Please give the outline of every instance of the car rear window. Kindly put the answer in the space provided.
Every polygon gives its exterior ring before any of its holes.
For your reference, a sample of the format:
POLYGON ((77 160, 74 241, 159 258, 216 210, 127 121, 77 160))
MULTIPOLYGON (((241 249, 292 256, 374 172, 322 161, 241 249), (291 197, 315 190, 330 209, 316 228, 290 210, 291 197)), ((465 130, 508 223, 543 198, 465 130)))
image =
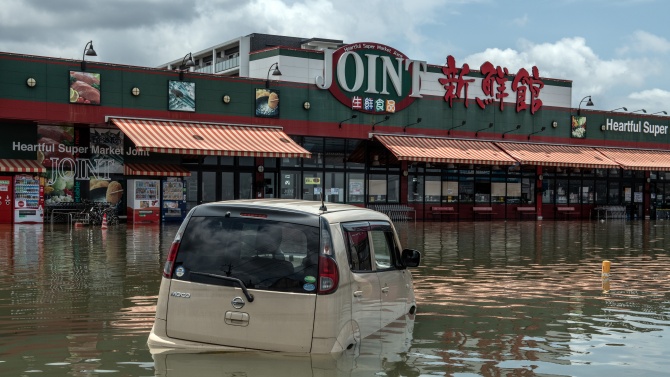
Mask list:
POLYGON ((215 275, 240 279, 250 289, 258 289, 306 293, 317 293, 312 283, 316 281, 318 269, 319 227, 252 218, 210 217, 192 217, 183 234, 175 263, 175 269, 172 278, 201 283, 231 286, 235 284, 227 280, 210 276, 215 275))

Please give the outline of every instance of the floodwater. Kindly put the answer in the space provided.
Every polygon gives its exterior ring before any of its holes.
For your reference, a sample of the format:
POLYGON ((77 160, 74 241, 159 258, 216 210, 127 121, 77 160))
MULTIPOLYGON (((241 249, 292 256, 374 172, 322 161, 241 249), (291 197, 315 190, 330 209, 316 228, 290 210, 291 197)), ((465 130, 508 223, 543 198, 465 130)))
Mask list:
POLYGON ((163 354, 152 356, 145 342, 153 320, 163 261, 178 226, 132 226, 124 224, 104 230, 97 228, 69 228, 65 225, 0 225, 0 376, 445 376, 614 376, 667 375, 670 371, 667 351, 670 347, 670 255, 670 221, 634 221, 612 220, 605 222, 592 221, 397 223, 403 245, 423 251, 422 266, 414 271, 418 310, 416 316, 403 318, 377 334, 353 352, 332 356, 291 355, 272 353, 163 354), (611 261, 610 279, 602 279, 601 266, 604 260, 611 261))

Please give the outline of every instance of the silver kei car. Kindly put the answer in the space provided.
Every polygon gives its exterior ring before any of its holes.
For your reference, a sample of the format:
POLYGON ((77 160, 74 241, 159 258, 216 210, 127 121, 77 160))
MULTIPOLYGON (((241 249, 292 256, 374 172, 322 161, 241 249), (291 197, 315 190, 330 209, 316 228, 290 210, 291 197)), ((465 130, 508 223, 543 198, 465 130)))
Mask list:
POLYGON ((365 338, 406 314, 414 314, 416 307, 411 272, 406 268, 419 266, 420 254, 417 250, 402 249, 393 224, 387 216, 376 211, 348 205, 307 201, 268 199, 230 201, 202 204, 192 209, 178 230, 166 261, 157 304, 155 321, 148 340, 152 353, 175 349, 198 350, 258 350, 321 354, 339 352, 357 345, 365 338))

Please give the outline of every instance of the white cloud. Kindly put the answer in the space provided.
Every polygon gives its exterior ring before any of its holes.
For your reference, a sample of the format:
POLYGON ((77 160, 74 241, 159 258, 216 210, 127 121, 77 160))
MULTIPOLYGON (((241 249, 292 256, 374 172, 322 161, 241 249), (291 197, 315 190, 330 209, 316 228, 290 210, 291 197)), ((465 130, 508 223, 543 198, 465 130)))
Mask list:
POLYGON ((573 82, 573 102, 587 95, 599 96, 609 95, 611 90, 616 87, 639 87, 651 76, 659 73, 659 66, 645 59, 620 59, 602 60, 586 43, 586 39, 579 37, 562 39, 554 43, 547 43, 535 44, 524 40, 520 41, 518 50, 508 49, 504 50, 496 49, 488 49, 483 52, 471 55, 465 58, 472 68, 477 67, 486 61, 509 68, 510 73, 515 73, 521 68, 529 69, 533 66, 537 66, 542 77, 570 80, 573 82))
POLYGON ((513 23, 516 25, 521 27, 526 26, 529 20, 528 16, 529 15, 525 14, 521 17, 513 19, 513 23))
POLYGON ((657 88, 632 93, 627 97, 636 103, 637 103, 648 110, 648 113, 659 111, 670 111, 670 91, 657 88))
POLYGON ((628 38, 628 42, 629 43, 616 50, 621 55, 631 53, 651 52, 664 54, 670 52, 670 41, 662 37, 641 30, 637 30, 628 38))

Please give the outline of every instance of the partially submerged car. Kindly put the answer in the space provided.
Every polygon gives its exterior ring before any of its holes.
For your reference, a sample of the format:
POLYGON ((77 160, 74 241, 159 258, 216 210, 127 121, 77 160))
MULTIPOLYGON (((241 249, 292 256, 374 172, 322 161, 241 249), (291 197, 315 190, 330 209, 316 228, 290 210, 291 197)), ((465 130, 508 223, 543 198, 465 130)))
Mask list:
POLYGON ((166 261, 159 293, 155 321, 147 343, 154 353, 163 349, 258 350, 308 353, 334 353, 353 347, 366 337, 406 314, 415 314, 416 307, 411 273, 406 268, 419 266, 420 252, 409 249, 402 250, 394 226, 387 216, 378 212, 349 205, 303 201, 270 199, 266 200, 243 200, 209 203, 197 206, 191 210, 178 230, 166 261))

